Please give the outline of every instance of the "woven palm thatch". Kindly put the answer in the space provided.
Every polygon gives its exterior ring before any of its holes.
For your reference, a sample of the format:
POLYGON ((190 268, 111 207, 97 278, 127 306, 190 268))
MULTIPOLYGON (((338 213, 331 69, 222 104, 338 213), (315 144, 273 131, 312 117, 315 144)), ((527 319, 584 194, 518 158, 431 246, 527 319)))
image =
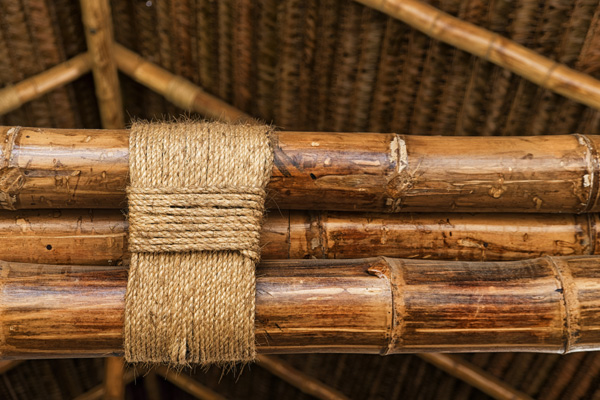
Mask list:
MULTIPOLYGON (((199 85, 211 93, 251 115, 285 129, 333 131, 392 131, 403 134, 480 135, 506 135, 572 133, 600 134, 600 113, 535 85, 506 70, 429 37, 388 16, 349 0, 180 0, 116 1, 111 2, 116 40, 156 64, 199 85)), ((600 0, 442 0, 428 2, 452 15, 494 31, 552 59, 600 78, 600 0)), ((353 398, 424 398, 487 398, 483 393, 414 356, 377 357, 352 355, 299 355, 283 357, 291 364, 353 398)), ((66 0, 0 1, 0 87, 21 81, 86 50, 79 3, 66 0)), ((541 354, 480 354, 461 356, 532 397, 547 399, 600 398, 600 355, 586 352, 563 357, 541 354)), ((0 398, 59 399, 79 396, 102 382, 102 362, 98 360, 27 361, 1 375, 0 398)), ((0 118, 0 124, 70 128, 100 128, 100 119, 91 75, 87 75, 0 118)), ((194 378, 229 398, 307 398, 302 392, 256 366, 239 377, 222 374, 221 370, 195 371, 194 378)), ((126 115, 138 118, 158 118, 184 112, 125 76, 120 77, 126 115)), ((164 398, 189 396, 161 378, 155 382, 164 398)), ((151 385, 128 385, 128 397, 145 398, 153 394, 151 385)))

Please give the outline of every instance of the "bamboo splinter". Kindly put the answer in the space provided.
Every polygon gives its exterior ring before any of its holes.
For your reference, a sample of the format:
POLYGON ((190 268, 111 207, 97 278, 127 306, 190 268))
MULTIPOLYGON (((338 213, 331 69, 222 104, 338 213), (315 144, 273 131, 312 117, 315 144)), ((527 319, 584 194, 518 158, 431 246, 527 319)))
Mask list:
MULTIPOLYGON (((259 353, 337 352, 385 354, 431 352, 518 351, 564 353, 600 350, 600 321, 598 288, 600 284, 600 257, 551 257, 515 262, 474 262, 406 260, 379 258, 355 260, 309 260, 265 261, 257 267, 256 338, 259 353)), ((0 292, 0 324, 3 330, 0 340, 0 358, 7 359, 72 357, 92 357, 122 354, 124 299, 128 269, 120 267, 60 266, 1 262, 2 288, 0 292)))
MULTIPOLYGON (((274 166, 268 187, 268 206, 281 209, 312 209, 389 212, 408 211, 531 212, 556 212, 575 213, 599 211, 600 161, 597 151, 598 136, 571 135, 567 136, 505 137, 426 137, 373 133, 275 132, 274 137, 274 166)), ((128 183, 128 130, 65 130, 34 128, 0 127, 0 134, 5 138, 0 156, 0 209, 40 208, 126 208, 125 189, 128 183)))

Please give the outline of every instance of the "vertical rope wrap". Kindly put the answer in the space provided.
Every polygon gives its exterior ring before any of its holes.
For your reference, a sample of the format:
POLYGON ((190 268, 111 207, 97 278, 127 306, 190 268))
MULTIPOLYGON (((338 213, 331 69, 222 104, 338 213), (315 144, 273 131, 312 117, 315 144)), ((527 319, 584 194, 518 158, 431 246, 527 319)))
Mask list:
POLYGON ((130 185, 128 189, 131 263, 126 299, 125 320, 125 351, 128 362, 165 362, 174 365, 244 362, 253 360, 255 356, 254 325, 255 291, 255 264, 259 258, 259 233, 264 209, 265 189, 270 177, 273 157, 266 126, 258 126, 184 122, 180 123, 136 123, 132 128, 130 138, 130 185))

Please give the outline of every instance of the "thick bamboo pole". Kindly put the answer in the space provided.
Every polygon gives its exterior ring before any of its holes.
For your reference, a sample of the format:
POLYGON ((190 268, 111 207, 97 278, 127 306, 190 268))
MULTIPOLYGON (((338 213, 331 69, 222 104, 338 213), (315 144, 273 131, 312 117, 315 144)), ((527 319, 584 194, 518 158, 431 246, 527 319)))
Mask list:
POLYGON ((418 0, 356 0, 359 2, 396 18, 435 39, 449 44, 509 70, 545 88, 549 89, 569 98, 600 110, 600 82, 589 75, 575 71, 565 65, 551 60, 529 49, 490 31, 454 17, 418 0))
MULTIPOLYGON (((498 260, 517 260, 547 255, 562 256, 599 254, 598 214, 479 214, 441 213, 419 214, 410 213, 384 214, 338 212, 312 212, 273 210, 266 216, 261 235, 262 259, 334 258, 349 259, 370 256, 386 256, 400 258, 418 258, 485 261, 498 260)), ((127 243, 127 222, 124 214, 118 210, 66 210, 23 210, 18 212, 0 211, 0 239, 2 243, 1 259, 13 262, 55 264, 115 265, 127 264, 129 259, 127 243)))
POLYGON ((0 115, 14 110, 26 103, 52 91, 77 79, 91 70, 91 60, 88 53, 84 53, 74 57, 43 72, 13 85, 8 86, 0 90, 0 115))
MULTIPOLYGON (((600 137, 579 135, 522 137, 427 137, 372 133, 339 133, 277 132, 274 136, 275 161, 271 181, 268 186, 268 206, 282 209, 322 209, 344 211, 396 212, 400 211, 535 212, 599 212, 600 162, 596 148, 600 137)), ((0 176, 0 208, 9 209, 35 208, 121 208, 126 206, 125 189, 128 183, 128 130, 67 130, 9 127, 0 127, 0 134, 6 139, 1 143, 0 176)))
MULTIPOLYGON (((501 351, 519 351, 565 353, 600 349, 600 315, 597 289, 600 285, 600 258, 596 256, 578 257, 551 257, 515 262, 473 262, 406 260, 393 259, 266 261, 257 267, 256 337, 259 353, 292 353, 325 352, 391 354, 398 353, 501 351)), ((122 354, 124 298, 128 270, 123 267, 57 266, 3 262, 1 267, 0 316, 0 358, 7 359, 72 357, 92 357, 122 354)))
POLYGON ((175 75, 157 65, 145 60, 140 56, 120 45, 114 44, 114 55, 119 69, 139 83, 162 95, 169 101, 186 110, 193 111, 214 119, 233 122, 238 121, 251 121, 253 118, 225 102, 207 93, 191 82, 181 77, 175 75))
POLYGON ((92 69, 103 128, 122 128, 124 124, 123 108, 116 63, 113 57, 113 35, 110 5, 108 0, 80 0, 83 24, 89 53, 92 59, 92 69))
POLYGON ((463 359, 452 355, 432 353, 418 354, 421 358, 451 375, 462 380, 492 397, 496 399, 513 400, 532 400, 532 398, 526 394, 517 390, 503 381, 497 378, 488 372, 468 362, 463 359))

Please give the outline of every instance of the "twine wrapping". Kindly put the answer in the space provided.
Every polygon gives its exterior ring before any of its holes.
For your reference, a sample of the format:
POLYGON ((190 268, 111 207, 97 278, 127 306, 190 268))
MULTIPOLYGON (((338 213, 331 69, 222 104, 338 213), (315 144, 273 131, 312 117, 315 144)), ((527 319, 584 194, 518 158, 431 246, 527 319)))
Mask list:
POLYGON ((255 311, 255 264, 259 258, 259 233, 264 209, 265 189, 270 177, 273 157, 266 126, 258 126, 184 122, 180 123, 135 123, 130 134, 130 185, 128 189, 131 263, 126 296, 125 321, 125 355, 128 362, 158 362, 176 365, 245 362, 255 359, 254 317, 255 311))

